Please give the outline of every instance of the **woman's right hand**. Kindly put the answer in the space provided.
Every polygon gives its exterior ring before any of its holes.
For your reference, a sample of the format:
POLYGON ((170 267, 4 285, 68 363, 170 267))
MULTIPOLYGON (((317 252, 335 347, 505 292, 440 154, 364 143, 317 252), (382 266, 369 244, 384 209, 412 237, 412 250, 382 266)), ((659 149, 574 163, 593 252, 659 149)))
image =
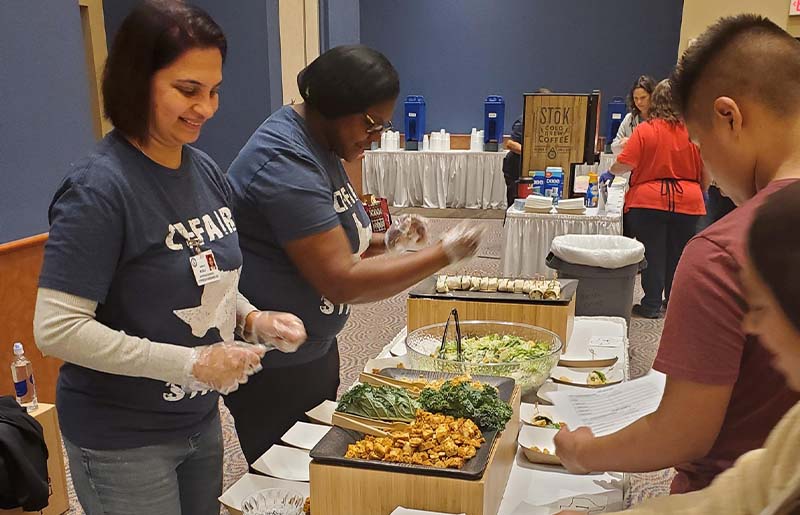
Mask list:
POLYGON ((193 348, 189 389, 198 390, 205 386, 226 395, 236 390, 240 384, 246 383, 249 376, 261 370, 261 360, 266 350, 265 346, 245 344, 237 342, 226 341, 206 346, 193 348))
POLYGON ((476 253, 481 242, 484 231, 483 227, 474 225, 466 221, 461 223, 444 233, 441 242, 445 253, 452 264, 472 256, 476 253))

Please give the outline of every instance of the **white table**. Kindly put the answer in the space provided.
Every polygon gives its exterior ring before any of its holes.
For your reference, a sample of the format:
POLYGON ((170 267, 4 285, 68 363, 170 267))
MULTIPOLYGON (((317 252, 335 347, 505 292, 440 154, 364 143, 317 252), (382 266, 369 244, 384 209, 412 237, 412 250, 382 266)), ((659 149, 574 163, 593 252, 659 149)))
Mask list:
POLYGON ((453 151, 389 151, 378 150, 365 152, 362 168, 363 191, 387 199, 390 205, 398 207, 506 209, 506 188, 502 172, 502 161, 507 152, 453 151))
MULTIPOLYGON (((589 514, 622 510, 627 503, 628 475, 612 473, 585 475, 573 475, 558 467, 542 466, 529 463, 520 449, 518 450, 503 497, 498 515, 549 515, 571 506, 575 509, 585 506, 591 507, 589 514)), ((588 347, 592 336, 617 337, 621 339, 623 347, 617 352, 627 381, 629 372, 627 326, 625 319, 609 317, 576 317, 572 335, 567 346, 568 353, 584 351, 588 347)), ((404 328, 381 352, 378 357, 389 357, 393 348, 396 354, 407 336, 404 328)))
POLYGON ((522 212, 512 207, 508 209, 504 228, 501 256, 500 268, 502 277, 531 277, 537 274, 547 274, 551 271, 545 263, 553 239, 557 236, 568 234, 597 234, 622 235, 622 209, 624 202, 624 188, 612 187, 609 191, 609 198, 605 214, 599 215, 597 208, 588 208, 585 215, 543 214, 522 212))

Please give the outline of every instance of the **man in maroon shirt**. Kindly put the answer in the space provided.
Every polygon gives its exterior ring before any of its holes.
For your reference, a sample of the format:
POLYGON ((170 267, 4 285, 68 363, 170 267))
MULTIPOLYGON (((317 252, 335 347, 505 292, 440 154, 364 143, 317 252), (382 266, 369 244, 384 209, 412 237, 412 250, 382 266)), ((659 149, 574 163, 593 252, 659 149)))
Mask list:
POLYGON ((769 195, 800 177, 800 43, 769 20, 751 14, 722 19, 706 31, 685 53, 671 77, 676 107, 683 116, 692 140, 699 146, 707 171, 727 195, 740 207, 689 242, 684 251, 676 273, 661 342, 654 368, 667 374, 666 388, 658 410, 616 433, 595 438, 588 428, 564 429, 556 436, 556 452, 570 472, 609 471, 641 472, 675 466, 679 473, 672 485, 673 494, 701 489, 745 452, 762 446, 765 438, 785 412, 800 398, 786 386, 781 375, 770 366, 770 354, 741 328, 745 305, 739 275, 748 227, 758 205, 769 201, 769 195))

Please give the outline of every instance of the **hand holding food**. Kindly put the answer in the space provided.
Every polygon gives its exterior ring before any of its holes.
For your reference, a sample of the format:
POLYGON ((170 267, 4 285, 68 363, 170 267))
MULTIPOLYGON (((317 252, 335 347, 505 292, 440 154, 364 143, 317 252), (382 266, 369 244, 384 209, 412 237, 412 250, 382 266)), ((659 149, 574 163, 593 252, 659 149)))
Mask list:
POLYGON ((211 345, 192 348, 192 355, 189 363, 190 379, 185 387, 190 391, 212 389, 226 395, 236 390, 240 384, 246 383, 249 376, 261 370, 261 359, 266 351, 265 347, 232 342, 222 342, 211 345))
POLYGON ((452 264, 474 255, 477 251, 483 236, 484 231, 483 227, 473 225, 468 222, 462 222, 444 234, 441 241, 444 251, 448 258, 450 263, 452 264))
POLYGON ((255 341, 263 345, 271 346, 285 353, 294 353, 305 341, 307 336, 303 322, 297 317, 290 313, 259 311, 254 315, 251 331, 255 341))
POLYGON ((582 463, 582 458, 584 458, 586 445, 593 441, 595 437, 591 430, 587 427, 580 427, 573 431, 570 431, 566 424, 561 423, 561 428, 554 438, 556 449, 555 453, 561 461, 562 465, 570 472, 578 474, 587 474, 593 471, 582 463))
POLYGON ((419 248, 428 242, 429 222, 427 218, 414 214, 405 214, 396 218, 385 234, 384 240, 388 250, 392 252, 402 252, 407 250, 419 248))

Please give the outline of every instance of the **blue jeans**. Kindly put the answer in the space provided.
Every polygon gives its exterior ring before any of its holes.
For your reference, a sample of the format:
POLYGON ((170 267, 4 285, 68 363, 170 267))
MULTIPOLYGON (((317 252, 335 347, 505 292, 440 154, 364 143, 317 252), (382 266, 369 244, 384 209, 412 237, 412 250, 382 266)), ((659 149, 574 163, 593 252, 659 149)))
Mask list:
POLYGON ((218 515, 220 510, 218 500, 222 486, 223 445, 220 421, 218 415, 199 433, 187 438, 176 439, 162 444, 129 449, 99 450, 81 448, 64 439, 69 461, 71 475, 79 501, 87 515, 218 515))

